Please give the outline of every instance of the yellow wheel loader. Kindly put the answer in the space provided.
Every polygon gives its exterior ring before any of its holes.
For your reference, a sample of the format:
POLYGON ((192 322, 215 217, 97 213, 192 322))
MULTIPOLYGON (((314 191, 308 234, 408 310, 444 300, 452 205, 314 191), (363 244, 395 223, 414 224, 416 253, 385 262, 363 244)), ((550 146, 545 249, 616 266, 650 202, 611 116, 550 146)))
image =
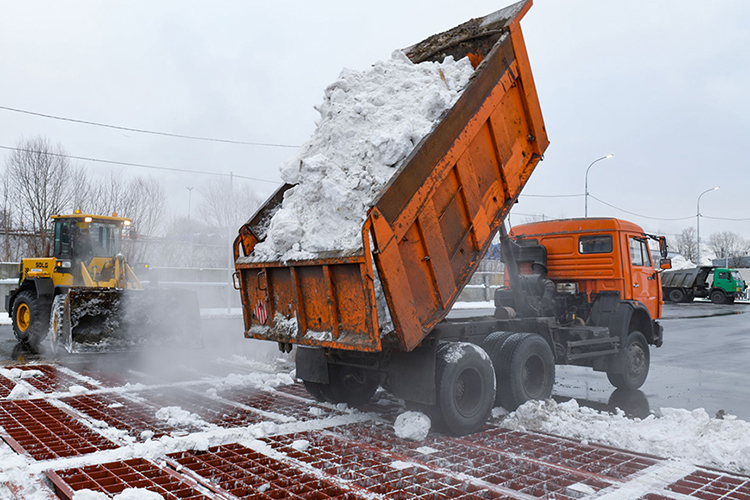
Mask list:
POLYGON ((14 334, 21 343, 37 346, 49 335, 54 350, 62 348, 69 352, 123 350, 144 344, 173 342, 200 345, 199 314, 196 294, 192 290, 174 289, 145 289, 121 253, 123 229, 131 226, 131 218, 82 214, 52 216, 54 231, 52 257, 24 258, 19 266, 19 286, 6 297, 6 308, 12 319, 14 334))

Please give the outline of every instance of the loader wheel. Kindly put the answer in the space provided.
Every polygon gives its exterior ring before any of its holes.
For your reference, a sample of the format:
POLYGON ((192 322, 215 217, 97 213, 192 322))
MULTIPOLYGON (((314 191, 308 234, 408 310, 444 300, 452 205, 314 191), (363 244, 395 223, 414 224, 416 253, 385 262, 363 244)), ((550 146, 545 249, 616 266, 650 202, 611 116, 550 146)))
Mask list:
POLYGON ((712 303, 717 304, 724 304, 726 301, 726 295, 720 290, 715 290, 711 292, 709 297, 712 303))
POLYGON ((436 376, 437 400, 440 416, 439 427, 445 427, 446 431, 455 435, 464 435, 479 431, 485 423, 491 412, 495 396, 495 376, 491 359, 483 349, 471 343, 447 342, 438 349, 436 356, 436 376))
POLYGON ((610 382, 614 387, 619 388, 635 390, 641 387, 645 381, 648 375, 650 362, 650 353, 647 341, 643 334, 638 331, 632 331, 628 336, 621 352, 621 356, 625 356, 623 369, 623 373, 616 373, 611 371, 607 371, 607 376, 610 382))
POLYGON ((676 303, 683 302, 685 299, 685 293, 680 289, 672 289, 669 293, 669 300, 676 303))
POLYGON ((363 405, 370 401, 378 387, 380 382, 379 373, 370 370, 353 367, 329 364, 329 378, 330 382, 327 384, 319 384, 320 393, 326 401, 334 404, 343 403, 347 403, 349 406, 358 407, 363 405))
POLYGON ((555 379, 555 364, 553 352, 548 343, 539 335, 531 333, 517 333, 508 338, 493 358, 498 384, 497 397, 499 404, 511 412, 530 399, 541 400, 550 398, 555 379))
POLYGON ((36 347, 46 336, 49 322, 49 314, 41 304, 34 291, 27 290, 19 293, 14 300, 12 311, 12 321, 14 334, 19 342, 36 347))

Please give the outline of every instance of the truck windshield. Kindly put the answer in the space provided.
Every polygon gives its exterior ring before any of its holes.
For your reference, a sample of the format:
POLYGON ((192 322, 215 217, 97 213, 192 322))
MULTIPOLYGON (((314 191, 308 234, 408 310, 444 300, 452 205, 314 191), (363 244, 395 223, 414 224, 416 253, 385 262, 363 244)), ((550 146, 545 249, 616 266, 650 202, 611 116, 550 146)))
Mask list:
POLYGON ((742 281, 743 279, 741 275, 738 271, 732 271, 732 278, 736 281, 742 281))

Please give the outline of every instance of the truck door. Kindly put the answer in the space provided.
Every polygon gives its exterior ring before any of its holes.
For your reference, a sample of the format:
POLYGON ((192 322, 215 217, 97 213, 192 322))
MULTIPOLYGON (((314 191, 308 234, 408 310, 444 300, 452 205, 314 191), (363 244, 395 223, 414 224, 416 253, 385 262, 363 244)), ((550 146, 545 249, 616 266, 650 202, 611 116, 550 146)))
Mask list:
POLYGON ((630 282, 632 294, 632 300, 639 301, 645 305, 649 311, 651 318, 658 318, 660 310, 659 295, 657 274, 652 264, 651 256, 648 244, 646 239, 639 235, 628 235, 629 248, 630 252, 630 282))

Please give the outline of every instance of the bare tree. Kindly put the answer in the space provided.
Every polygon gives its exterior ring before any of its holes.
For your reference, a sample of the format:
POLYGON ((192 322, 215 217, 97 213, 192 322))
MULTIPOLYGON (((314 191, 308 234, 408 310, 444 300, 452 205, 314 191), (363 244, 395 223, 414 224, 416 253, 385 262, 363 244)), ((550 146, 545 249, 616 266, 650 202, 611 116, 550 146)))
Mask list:
POLYGON ((692 262, 696 262, 697 256, 697 241, 696 230, 692 226, 683 230, 676 238, 673 242, 675 245, 677 251, 687 260, 692 262))
POLYGON ((729 266, 735 267, 741 264, 742 257, 750 252, 750 243, 739 235, 732 232, 719 232, 709 235, 708 246, 714 253, 717 259, 726 259, 729 266))
POLYGON ((21 228, 25 228, 36 235, 31 245, 30 251, 39 256, 48 255, 50 248, 50 216, 71 210, 74 201, 87 186, 86 177, 83 170, 71 164, 65 156, 65 152, 61 145, 52 146, 48 139, 40 136, 29 139, 23 139, 17 143, 17 148, 6 159, 6 178, 8 198, 14 209, 14 214, 21 228))
POLYGON ((201 189, 202 199, 200 210, 203 220, 212 227, 225 229, 229 228, 232 232, 236 232, 242 224, 250 218, 260 205, 262 201, 257 193, 236 179, 224 178, 213 178, 201 189))

